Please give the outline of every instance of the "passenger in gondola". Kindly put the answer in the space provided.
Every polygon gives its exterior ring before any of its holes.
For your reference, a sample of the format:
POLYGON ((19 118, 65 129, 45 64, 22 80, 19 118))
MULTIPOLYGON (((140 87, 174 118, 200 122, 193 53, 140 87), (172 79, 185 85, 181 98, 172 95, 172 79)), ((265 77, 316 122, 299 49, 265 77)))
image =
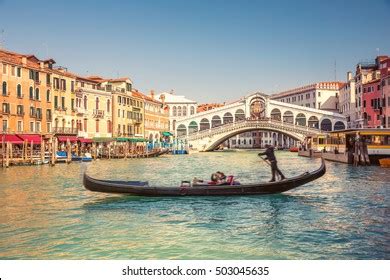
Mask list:
POLYGON ((213 184, 222 185, 220 184, 225 184, 226 182, 226 176, 223 172, 217 171, 217 172, 212 174, 211 177, 211 181, 213 184))
POLYGON ((274 147, 268 145, 267 144, 265 152, 259 153, 258 156, 266 155, 265 161, 266 160, 268 160, 270 163, 272 173, 272 177, 270 181, 270 182, 274 182, 275 180, 276 174, 280 175, 280 180, 284 180, 285 178, 285 177, 278 167, 277 165, 277 161, 274 152, 274 147))

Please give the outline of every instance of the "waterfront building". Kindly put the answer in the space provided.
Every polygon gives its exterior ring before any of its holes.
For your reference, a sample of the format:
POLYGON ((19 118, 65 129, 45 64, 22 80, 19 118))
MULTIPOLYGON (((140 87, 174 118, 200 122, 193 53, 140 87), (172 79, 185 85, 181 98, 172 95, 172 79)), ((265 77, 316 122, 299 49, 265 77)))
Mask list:
POLYGON ((335 81, 336 82, 321 82, 312 84, 278 93, 270 96, 271 99, 279 101, 293 104, 316 109, 326 110, 334 112, 338 112, 338 96, 340 89, 343 85, 343 83, 335 81))
POLYGON ((381 76, 381 88, 382 108, 382 126, 386 128, 390 128, 390 56, 382 61, 380 66, 381 76))
POLYGON ((157 99, 166 104, 167 108, 169 112, 169 131, 176 131, 176 122, 181 119, 196 114, 197 102, 186 98, 183 96, 173 94, 173 92, 170 93, 164 92, 156 95, 156 99, 157 99))
POLYGON ((94 138, 112 138, 112 96, 111 92, 100 86, 99 83, 94 80, 78 76, 76 78, 76 100, 75 109, 77 117, 77 122, 76 126, 78 131, 78 136, 89 139, 94 138))
POLYGON ((165 131, 165 135, 169 135, 169 115, 168 108, 160 101, 155 98, 154 91, 151 91, 149 96, 143 94, 139 92, 142 95, 144 103, 144 117, 145 139, 148 139, 149 142, 152 143, 160 142, 165 131))
POLYGON ((75 90, 76 76, 72 73, 68 72, 67 68, 61 67, 52 67, 49 74, 47 74, 46 81, 51 88, 51 91, 46 91, 46 98, 51 101, 53 112, 52 133, 58 135, 70 135, 77 136, 77 119, 75 105, 75 101, 76 97, 75 90))
POLYGON ((356 112, 356 103, 355 82, 355 78, 353 77, 351 72, 347 72, 347 82, 340 88, 339 97, 339 112, 345 116, 346 116, 347 122, 347 128, 351 128, 355 126, 356 112))
POLYGON ((143 110, 144 112, 143 105, 142 96, 137 96, 132 87, 132 81, 127 77, 112 79, 107 79, 97 76, 91 76, 86 78, 97 81, 99 86, 112 94, 112 137, 128 137, 143 138, 143 110))
POLYGON ((364 128, 377 128, 382 125, 381 116, 381 102, 382 96, 380 87, 381 85, 381 79, 375 79, 363 85, 363 92, 361 96, 362 100, 362 105, 361 110, 364 121, 364 128))
POLYGON ((0 131, 10 133, 50 133, 53 113, 52 108, 50 73, 52 67, 55 62, 51 59, 45 60, 39 60, 36 56, 21 54, 4 50, 0 50, 0 73, 1 95, 1 115, 0 113, 1 124, 0 131))

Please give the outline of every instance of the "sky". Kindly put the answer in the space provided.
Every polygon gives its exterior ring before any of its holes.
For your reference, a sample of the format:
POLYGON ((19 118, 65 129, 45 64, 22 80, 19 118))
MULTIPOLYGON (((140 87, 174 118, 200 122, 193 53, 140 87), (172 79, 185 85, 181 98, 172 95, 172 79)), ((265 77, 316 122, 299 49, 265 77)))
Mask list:
POLYGON ((144 93, 170 91, 201 103, 231 101, 257 91, 270 94, 321 81, 346 80, 346 71, 354 71, 357 62, 373 60, 377 54, 390 54, 390 0, 356 1, 299 1, 213 0, 181 1, 177 0, 145 1, 39 1, 0 0, 0 41, 3 48, 17 52, 37 55, 41 59, 54 58, 57 64, 83 76, 97 75, 109 78, 129 76, 135 87, 144 93))

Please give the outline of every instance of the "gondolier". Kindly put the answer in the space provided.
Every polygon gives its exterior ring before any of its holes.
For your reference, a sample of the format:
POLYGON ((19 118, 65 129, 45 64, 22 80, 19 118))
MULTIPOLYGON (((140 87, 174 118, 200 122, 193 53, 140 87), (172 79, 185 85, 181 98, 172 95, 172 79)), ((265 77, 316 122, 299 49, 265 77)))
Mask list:
POLYGON ((275 180, 276 174, 280 175, 280 180, 284 180, 285 178, 285 177, 278 167, 277 165, 277 161, 274 152, 274 147, 272 146, 267 145, 266 148, 265 152, 259 153, 258 156, 262 157, 260 156, 266 155, 265 161, 266 160, 268 160, 270 163, 272 173, 272 177, 270 181, 270 182, 274 182, 275 180))

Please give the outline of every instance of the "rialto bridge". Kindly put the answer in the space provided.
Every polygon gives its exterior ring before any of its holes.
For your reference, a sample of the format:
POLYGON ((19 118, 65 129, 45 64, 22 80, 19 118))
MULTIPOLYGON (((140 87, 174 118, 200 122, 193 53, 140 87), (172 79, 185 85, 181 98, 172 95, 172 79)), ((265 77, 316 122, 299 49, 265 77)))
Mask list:
POLYGON ((178 120, 175 124, 175 134, 178 140, 185 140, 195 149, 202 151, 211 151, 228 139, 238 134, 250 131, 259 130, 272 131, 281 133, 302 142, 307 134, 317 134, 326 131, 346 129, 346 120, 344 116, 338 113, 295 105, 270 99, 267 95, 260 93, 256 93, 244 97, 237 101, 218 108, 192 115, 178 120))

